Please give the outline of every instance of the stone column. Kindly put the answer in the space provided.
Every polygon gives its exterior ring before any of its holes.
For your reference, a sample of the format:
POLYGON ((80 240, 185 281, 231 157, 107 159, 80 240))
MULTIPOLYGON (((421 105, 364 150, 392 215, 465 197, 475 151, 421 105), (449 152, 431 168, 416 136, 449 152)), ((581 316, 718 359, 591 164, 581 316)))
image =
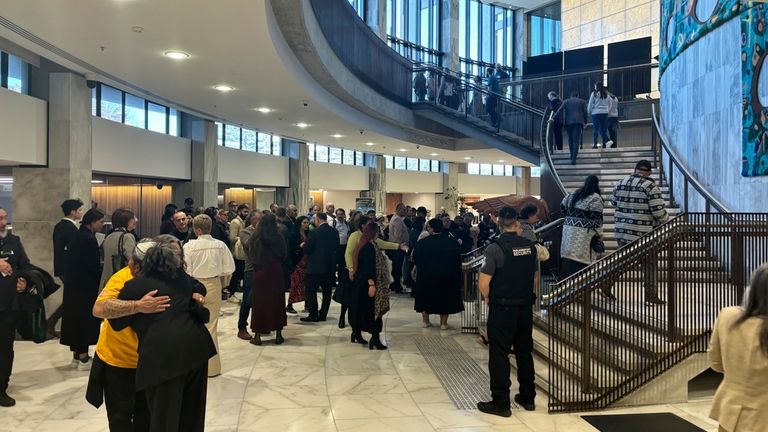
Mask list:
POLYGON ((203 207, 218 206, 218 164, 217 133, 216 124, 209 120, 183 115, 182 120, 182 136, 191 139, 192 150, 191 161, 191 182, 175 182, 173 189, 173 201, 182 208, 187 197, 192 197, 196 207, 203 207))
POLYGON ((372 155, 366 155, 366 164, 369 168, 369 190, 365 191, 361 191, 361 197, 373 198, 375 202, 375 208, 377 213, 386 213, 387 208, 386 195, 386 165, 384 157, 381 155, 370 154, 372 155))
POLYGON ((91 92, 82 76, 67 72, 58 72, 49 74, 48 107, 48 168, 13 168, 13 232, 21 237, 32 263, 51 272, 53 268, 53 258, 52 233, 54 225, 63 217, 60 206, 63 201, 70 198, 80 198, 85 204, 85 209, 90 208, 92 171, 92 135, 91 92))
POLYGON ((309 206, 309 155, 306 143, 283 139, 284 154, 290 158, 289 165, 289 186, 284 188, 276 188, 275 200, 278 205, 282 207, 286 207, 292 204, 297 206, 299 210, 299 214, 303 214, 309 206))
POLYGON ((435 194, 435 207, 432 214, 435 215, 439 212, 441 207, 445 207, 448 213, 453 217, 458 214, 458 206, 457 201, 459 197, 458 182, 458 177, 459 171, 457 163, 447 162, 449 163, 441 163, 443 187, 442 193, 435 194))
POLYGON ((522 76, 523 63, 529 55, 528 51, 529 47, 528 38, 528 21, 525 14, 522 9, 518 9, 515 13, 515 32, 514 43, 516 44, 514 52, 515 52, 515 56, 513 65, 517 68, 516 76, 522 76))
POLYGON ((442 66, 454 71, 459 70, 459 0, 441 0, 440 5, 441 26, 440 45, 440 50, 445 53, 442 62, 442 66))
POLYGON ((386 29, 387 21, 386 0, 367 0, 365 3, 365 21, 372 31, 380 38, 387 43, 387 27, 386 29))
POLYGON ((516 190, 517 195, 525 196, 530 195, 531 189, 531 171, 530 167, 516 167, 515 173, 516 175, 516 190))

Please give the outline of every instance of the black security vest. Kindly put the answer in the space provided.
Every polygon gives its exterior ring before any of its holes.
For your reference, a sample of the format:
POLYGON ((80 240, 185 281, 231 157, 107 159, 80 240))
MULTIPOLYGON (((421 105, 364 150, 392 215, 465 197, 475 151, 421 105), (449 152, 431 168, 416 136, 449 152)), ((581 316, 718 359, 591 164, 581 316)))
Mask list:
POLYGON ((538 268, 535 247, 533 243, 528 240, 513 233, 504 233, 494 242, 504 251, 504 266, 496 269, 490 284, 490 300, 492 304, 505 305, 525 305, 532 304, 534 300, 533 286, 535 273, 538 268))

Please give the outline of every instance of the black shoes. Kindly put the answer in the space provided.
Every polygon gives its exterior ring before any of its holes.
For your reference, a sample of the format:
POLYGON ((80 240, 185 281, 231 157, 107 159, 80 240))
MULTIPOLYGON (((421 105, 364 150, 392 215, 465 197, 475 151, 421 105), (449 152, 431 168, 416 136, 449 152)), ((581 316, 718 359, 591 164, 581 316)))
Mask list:
POLYGON ((514 399, 515 403, 523 408, 527 411, 535 411, 535 405, 533 401, 528 402, 524 400, 520 394, 515 394, 514 399))
POLYGON ((301 322, 319 322, 321 321, 319 317, 313 316, 309 316, 301 318, 300 319, 301 322))
POLYGON ((380 339, 379 335, 373 335, 368 343, 369 350, 386 350, 388 347, 385 345, 383 345, 380 339))
POLYGON ((297 314, 297 311, 293 308, 292 304, 289 304, 286 308, 286 313, 291 314, 297 314))
POLYGON ((352 343, 356 343, 364 345, 369 343, 365 340, 360 333, 352 333, 351 335, 350 342, 352 343))
POLYGON ((0 406, 3 407, 13 407, 16 403, 16 401, 12 398, 4 391, 0 393, 0 406))
POLYGON ((478 402, 477 405, 478 410, 484 413, 504 417, 511 417, 511 411, 510 407, 503 408, 496 405, 492 402, 478 402))
POLYGON ((280 345, 284 343, 285 341, 285 339, 283 338, 281 330, 277 330, 276 333, 275 343, 276 345, 280 345))
POLYGON ((261 346, 262 344, 261 338, 259 333, 257 331, 251 339, 250 338, 250 343, 257 346, 261 346))
POLYGON ((346 327, 346 323, 343 315, 342 315, 339 320, 338 324, 338 328, 343 329, 346 327))

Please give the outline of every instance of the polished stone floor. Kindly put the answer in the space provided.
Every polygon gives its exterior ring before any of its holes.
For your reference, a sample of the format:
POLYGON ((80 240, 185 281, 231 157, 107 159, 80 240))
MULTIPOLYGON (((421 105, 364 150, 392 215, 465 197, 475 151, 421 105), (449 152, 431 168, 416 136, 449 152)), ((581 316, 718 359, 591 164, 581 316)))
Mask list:
MULTIPOLYGON (((462 335, 456 330, 440 331, 439 326, 423 329, 409 297, 395 297, 385 327, 388 351, 373 351, 349 343, 349 330, 337 329, 338 305, 334 303, 328 322, 316 324, 301 324, 296 316, 290 316, 285 330, 286 344, 275 347, 267 337, 264 346, 258 347, 236 338, 236 305, 225 302, 219 328, 223 368, 222 376, 208 380, 206 431, 310 431, 315 432, 338 431, 455 431, 557 431, 578 432, 595 430, 577 415, 547 415, 545 397, 539 398, 536 412, 514 411, 510 419, 491 416, 475 411, 462 411, 455 408, 412 340, 415 335, 437 335, 455 339, 485 370, 488 352, 476 343, 472 336, 462 335)), ((70 369, 70 353, 55 340, 39 345, 28 342, 17 342, 14 373, 9 391, 19 401, 15 408, 0 408, 0 431, 90 432, 107 430, 105 409, 94 409, 83 399, 88 373, 70 369)), ((708 431, 717 431, 717 425, 706 417, 712 401, 705 398, 684 404, 651 406, 603 411, 612 414, 631 412, 672 412, 708 431)), ((453 329, 457 328, 459 316, 454 316, 449 322, 453 329)))

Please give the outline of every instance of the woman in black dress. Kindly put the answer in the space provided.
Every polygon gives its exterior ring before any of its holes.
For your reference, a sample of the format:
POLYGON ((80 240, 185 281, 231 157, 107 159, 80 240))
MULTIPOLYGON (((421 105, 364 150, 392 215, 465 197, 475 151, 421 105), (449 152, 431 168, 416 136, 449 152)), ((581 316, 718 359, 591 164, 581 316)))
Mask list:
POLYGON ((378 277, 377 270, 377 256, 379 252, 375 242, 379 233, 377 224, 369 223, 363 227, 362 236, 353 256, 355 273, 349 303, 349 322, 353 329, 352 338, 353 342, 365 343, 360 332, 364 331, 373 334, 368 344, 369 348, 382 350, 388 348, 380 341, 380 333, 382 329, 382 319, 375 316, 375 301, 378 277))
POLYGON ((95 345, 98 339, 101 321, 93 316, 92 309, 98 294, 102 269, 99 246, 94 233, 100 232, 104 223, 104 213, 97 209, 90 209, 84 215, 79 229, 69 246, 67 269, 66 271, 67 279, 63 297, 63 313, 60 344, 69 346, 73 354, 72 366, 85 371, 90 368, 89 345, 95 345))
POLYGON ((282 329, 287 325, 283 265, 288 256, 286 243, 283 236, 279 233, 275 215, 268 213, 263 216, 250 240, 249 254, 253 264, 252 303, 252 312, 251 327, 254 333, 251 343, 255 345, 261 345, 260 335, 276 331, 275 344, 283 344, 282 329))
POLYGON ((203 432, 205 424, 208 360, 217 353, 209 332, 204 325, 210 318, 209 311, 202 306, 206 289, 185 273, 182 247, 172 236, 159 236, 160 243, 150 242, 139 243, 133 255, 143 254, 142 271, 140 276, 126 283, 118 298, 124 300, 138 300, 151 291, 157 290, 156 296, 170 296, 170 306, 165 312, 154 314, 138 314, 109 321, 116 332, 130 326, 138 336, 138 362, 135 379, 136 391, 145 395, 150 415, 150 432, 203 432))

